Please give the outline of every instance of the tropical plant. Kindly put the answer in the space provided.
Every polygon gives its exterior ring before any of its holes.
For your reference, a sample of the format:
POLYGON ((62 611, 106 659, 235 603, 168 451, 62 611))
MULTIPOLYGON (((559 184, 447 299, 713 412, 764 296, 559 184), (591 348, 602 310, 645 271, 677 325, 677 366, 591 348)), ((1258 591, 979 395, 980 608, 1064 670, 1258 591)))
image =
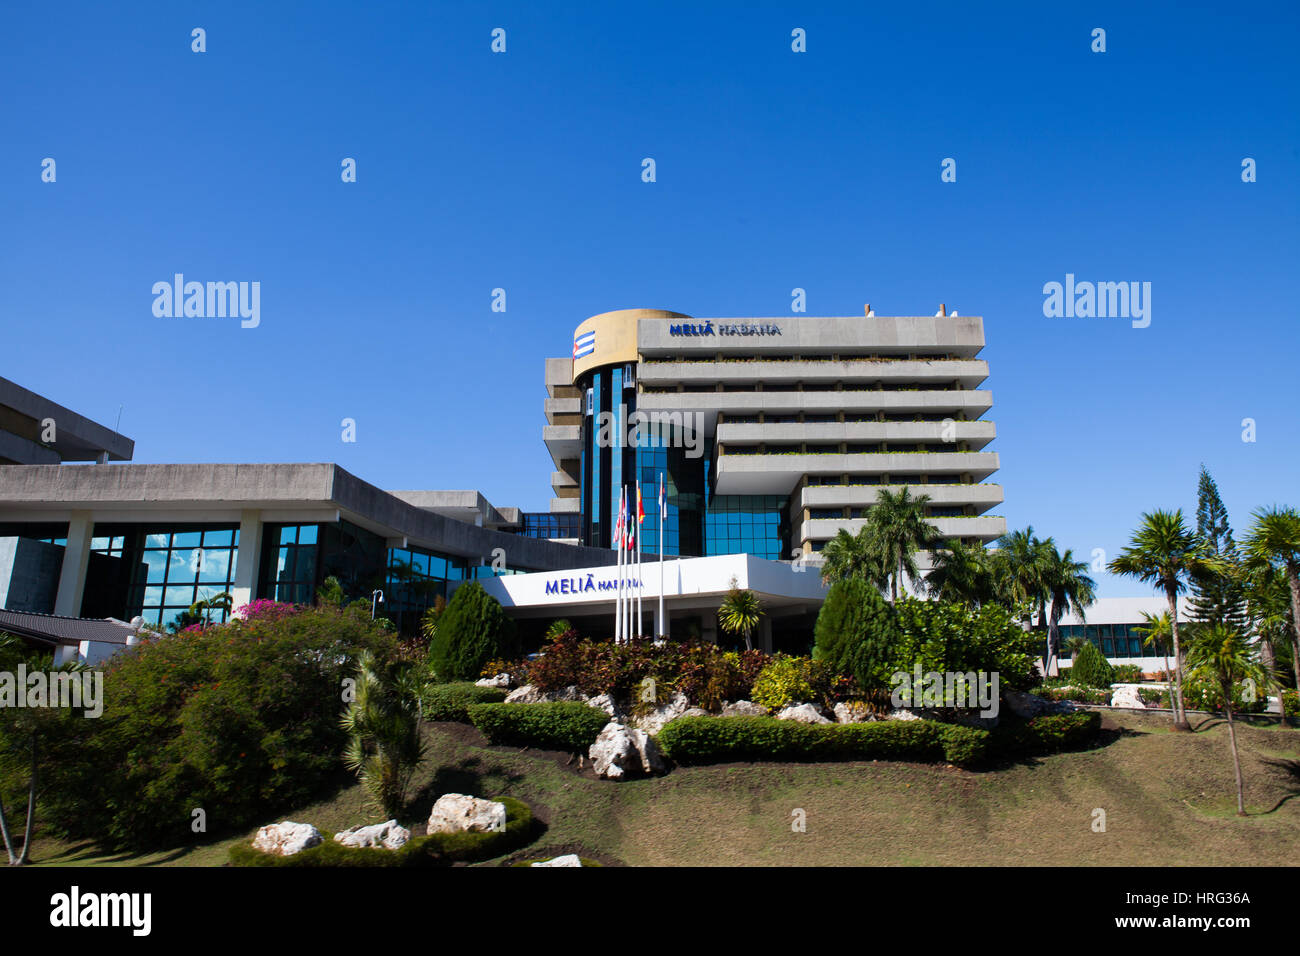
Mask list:
POLYGON ((1165 667, 1164 672, 1166 676, 1171 672, 1169 664, 1168 651, 1172 641, 1172 619, 1167 611, 1154 615, 1143 610, 1144 625, 1137 626, 1137 631, 1141 637, 1143 647, 1161 650, 1165 667))
POLYGON ((1190 642, 1187 661, 1190 676, 1215 682, 1221 694, 1228 728, 1236 782, 1237 816, 1245 816, 1242 774, 1233 718, 1235 687, 1248 679, 1262 690, 1270 681, 1269 675, 1259 662, 1256 647, 1250 644, 1240 632, 1222 623, 1214 623, 1197 628, 1190 642))
POLYGON ((1054 548, 1050 539, 1043 541, 1034 536, 1032 525, 1022 530, 1010 532, 1002 536, 995 544, 992 560, 996 591, 1000 600, 1020 618, 1025 629, 1029 629, 1033 615, 1037 610, 1042 624, 1046 623, 1044 609, 1049 596, 1048 573, 1051 552, 1054 548))
POLYGON ((854 534, 841 527, 834 537, 825 544, 820 553, 822 564, 821 577, 826 584, 850 578, 858 578, 878 587, 885 585, 887 574, 882 568, 865 526, 854 534))
POLYGON ((1060 554, 1049 538, 1045 555, 1043 582, 1046 586, 1050 600, 1050 609, 1048 617, 1047 672, 1049 676, 1059 671, 1059 622, 1064 614, 1072 611, 1082 623, 1085 619, 1086 608, 1095 601, 1096 582, 1087 574, 1088 566, 1085 562, 1075 562, 1070 548, 1060 554))
POLYGON ((1258 571, 1267 565, 1280 570, 1285 577, 1290 595, 1292 627, 1291 638, 1291 657, 1296 686, 1300 690, 1300 511, 1290 507, 1273 506, 1255 511, 1252 516, 1254 522, 1243 543, 1248 565, 1258 571))
POLYGON ((931 500, 924 494, 912 498, 908 487, 904 486, 899 492, 891 492, 884 487, 880 491, 876 503, 869 511, 864 529, 870 542, 870 551, 875 557, 877 565, 888 573, 890 586, 891 603, 897 603, 904 574, 914 586, 920 578, 915 556, 918 551, 932 549, 941 537, 936 528, 925 519, 925 508, 931 500))
POLYGON ((547 629, 544 636, 546 641, 550 642, 557 639, 568 632, 576 630, 572 626, 571 622, 566 619, 557 619, 550 624, 547 629))
POLYGON ((726 633, 733 636, 743 636, 746 650, 753 650, 751 637, 753 630, 758 626, 763 610, 757 595, 751 590, 739 588, 737 578, 733 577, 730 583, 730 588, 720 607, 718 614, 719 624, 726 633))
POLYGON ((345 766, 356 774, 377 805, 393 819, 402 811, 410 781, 426 749, 420 735, 417 698, 412 696, 406 667, 383 663, 368 649, 357 656, 355 696, 341 720, 342 729, 350 738, 342 756, 345 766))
POLYGON ((338 576, 327 576, 316 592, 318 603, 336 606, 340 606, 346 601, 346 595, 338 576))
POLYGON ((1178 729, 1189 730, 1182 694, 1182 653, 1179 636, 1177 603, 1179 595, 1186 590, 1189 577, 1193 572, 1207 571, 1222 566, 1216 559, 1207 557, 1204 543, 1200 537, 1186 528, 1181 508, 1172 512, 1159 510, 1143 514, 1141 523, 1132 536, 1130 544, 1107 565, 1111 573, 1133 577, 1153 585, 1163 591, 1169 606, 1171 639, 1174 652, 1174 691, 1173 704, 1174 724, 1178 729))
POLYGON ((431 606, 426 609, 421 619, 421 633, 427 641, 432 642, 437 633, 440 620, 447 607, 447 601, 442 595, 438 595, 431 606))
POLYGON ((981 545, 966 545, 958 539, 948 542, 944 548, 935 552, 933 568, 926 578, 927 592, 937 599, 977 606, 993 601, 996 593, 996 584, 989 552, 981 545))
POLYGON ((1243 573, 1227 514, 1216 485, 1206 468, 1202 465, 1198 485, 1197 534, 1204 543, 1206 555, 1220 559, 1221 566, 1194 569, 1190 575, 1188 609, 1190 618, 1207 623, 1224 623, 1239 630, 1247 627, 1247 611, 1244 590, 1243 573))

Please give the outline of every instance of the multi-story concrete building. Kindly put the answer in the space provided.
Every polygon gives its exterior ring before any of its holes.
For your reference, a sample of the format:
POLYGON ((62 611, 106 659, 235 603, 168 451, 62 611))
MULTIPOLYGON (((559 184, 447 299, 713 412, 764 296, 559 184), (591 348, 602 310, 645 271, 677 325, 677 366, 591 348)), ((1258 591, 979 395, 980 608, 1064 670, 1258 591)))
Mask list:
MULTIPOLYGON (((703 319, 661 310, 623 310, 596 315, 577 326, 572 358, 546 360, 545 440, 555 465, 551 511, 570 540, 608 548, 622 488, 638 479, 651 503, 660 473, 669 485, 664 553, 687 556, 738 553, 784 559, 814 554, 842 528, 855 533, 882 488, 928 495, 927 516, 945 538, 984 543, 1005 533, 1005 519, 986 513, 1003 501, 1002 487, 987 480, 998 468, 998 455, 988 449, 996 428, 983 417, 992 406, 987 363, 978 357, 985 344, 982 319, 941 312, 933 316, 875 316, 868 307, 863 316, 703 319)), ((647 504, 644 549, 658 551, 657 509, 647 504)))

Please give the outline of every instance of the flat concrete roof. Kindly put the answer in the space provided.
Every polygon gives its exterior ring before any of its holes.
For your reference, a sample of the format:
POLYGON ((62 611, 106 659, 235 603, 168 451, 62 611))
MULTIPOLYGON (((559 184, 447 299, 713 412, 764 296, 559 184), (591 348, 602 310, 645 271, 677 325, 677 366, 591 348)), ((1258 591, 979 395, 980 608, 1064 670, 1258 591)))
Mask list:
MULTIPOLYGON (((31 421, 36 429, 33 434, 16 433, 0 419, 0 433, 9 432, 11 447, 15 438, 40 450, 52 449, 61 461, 96 461, 104 451, 111 461, 129 461, 133 456, 134 444, 132 440, 57 403, 4 378, 0 378, 0 405, 31 421), (46 419, 53 419, 55 426, 55 441, 48 446, 35 442, 41 431, 40 424, 46 419)), ((20 461, 41 461, 44 456, 35 451, 26 457, 0 450, 0 456, 20 461)))
POLYGON ((569 545, 481 527, 427 510, 365 482, 333 463, 291 463, 283 464, 142 464, 71 467, 52 465, 15 465, 0 467, 0 522, 56 522, 69 520, 74 513, 88 513, 102 522, 238 521, 243 510, 261 510, 265 522, 330 522, 343 518, 386 538, 392 547, 415 546, 490 562, 498 548, 503 552, 507 568, 556 569, 609 565, 617 559, 613 551, 569 545))

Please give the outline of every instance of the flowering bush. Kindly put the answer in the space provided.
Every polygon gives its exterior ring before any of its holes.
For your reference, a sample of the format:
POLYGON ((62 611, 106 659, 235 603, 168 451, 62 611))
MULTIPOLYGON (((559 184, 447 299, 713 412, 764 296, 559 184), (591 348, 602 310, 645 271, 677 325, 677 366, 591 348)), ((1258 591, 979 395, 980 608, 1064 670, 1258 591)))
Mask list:
POLYGON ((279 602, 268 599, 258 599, 236 609, 234 613, 235 618, 247 621, 280 621, 299 613, 304 607, 295 604, 279 602))

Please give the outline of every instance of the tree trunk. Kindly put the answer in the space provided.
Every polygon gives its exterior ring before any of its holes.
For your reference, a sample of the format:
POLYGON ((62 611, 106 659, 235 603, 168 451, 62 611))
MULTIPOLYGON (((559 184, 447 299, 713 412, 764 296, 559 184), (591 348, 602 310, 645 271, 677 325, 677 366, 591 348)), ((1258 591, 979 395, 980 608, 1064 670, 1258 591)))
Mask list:
POLYGON ((1233 719, 1232 700, 1231 696, 1232 690, 1231 686, 1227 686, 1222 689, 1225 696, 1225 711, 1229 730, 1231 751, 1233 757, 1237 796, 1237 816, 1246 816, 1244 808, 1243 783, 1241 769, 1233 719))
POLYGON ((0 835, 2 835, 8 859, 8 865, 14 865, 18 862, 13 850, 13 844, 2 802, 0 802, 0 835))
MULTIPOLYGON (((1293 620, 1292 648, 1293 666, 1297 692, 1300 692, 1300 566, 1287 562, 1286 571, 1291 597, 1293 620)), ((1281 696, 1282 692, 1279 688, 1279 698, 1282 704, 1283 718, 1285 722, 1285 703, 1281 696)))
POLYGON ((1178 632, 1177 609, 1177 595, 1174 587, 1167 587, 1166 590, 1170 611, 1172 640, 1174 653, 1174 724, 1177 729, 1184 730, 1191 729, 1186 717, 1182 691, 1182 659, 1178 632))
POLYGON ((38 740, 35 730, 32 735, 31 748, 31 775, 23 847, 21 855, 18 861, 18 865, 23 865, 30 862, 30 850, 33 838, 35 812, 37 792, 38 740))

